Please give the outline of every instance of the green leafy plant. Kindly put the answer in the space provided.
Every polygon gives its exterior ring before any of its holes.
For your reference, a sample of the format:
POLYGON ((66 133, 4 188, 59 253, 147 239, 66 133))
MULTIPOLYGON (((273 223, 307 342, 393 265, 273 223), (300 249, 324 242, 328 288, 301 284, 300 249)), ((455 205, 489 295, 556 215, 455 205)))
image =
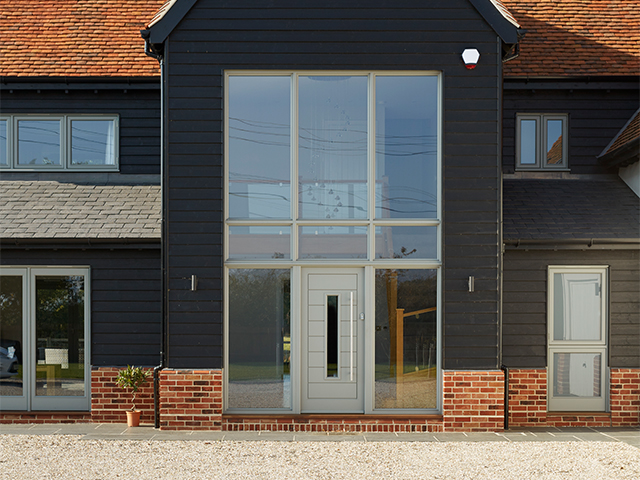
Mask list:
POLYGON ((140 367, 128 366, 127 368, 119 371, 116 379, 116 383, 125 390, 130 389, 132 390, 132 411, 136 410, 135 404, 136 394, 140 387, 146 382, 150 372, 144 370, 140 367))

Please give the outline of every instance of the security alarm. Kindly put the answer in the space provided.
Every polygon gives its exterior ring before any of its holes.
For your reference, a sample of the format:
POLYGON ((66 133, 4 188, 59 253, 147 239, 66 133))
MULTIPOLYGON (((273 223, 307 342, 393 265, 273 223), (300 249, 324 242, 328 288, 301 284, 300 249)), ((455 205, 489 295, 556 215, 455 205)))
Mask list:
POLYGON ((465 49, 462 54, 462 58, 464 62, 467 69, 474 69, 480 57, 480 52, 476 49, 465 49))

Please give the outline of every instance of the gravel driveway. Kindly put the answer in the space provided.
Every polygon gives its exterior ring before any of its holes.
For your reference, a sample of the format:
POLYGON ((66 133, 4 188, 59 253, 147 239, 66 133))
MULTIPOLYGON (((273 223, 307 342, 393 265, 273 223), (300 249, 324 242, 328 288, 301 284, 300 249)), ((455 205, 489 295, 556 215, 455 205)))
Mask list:
POLYGON ((547 479, 613 480, 640 479, 640 450, 624 443, 604 442, 472 442, 421 443, 417 442, 341 442, 205 441, 83 440, 77 435, 0 435, 0 478, 20 480, 35 479, 76 479, 89 480, 130 479, 177 480, 222 478, 285 479, 547 479))

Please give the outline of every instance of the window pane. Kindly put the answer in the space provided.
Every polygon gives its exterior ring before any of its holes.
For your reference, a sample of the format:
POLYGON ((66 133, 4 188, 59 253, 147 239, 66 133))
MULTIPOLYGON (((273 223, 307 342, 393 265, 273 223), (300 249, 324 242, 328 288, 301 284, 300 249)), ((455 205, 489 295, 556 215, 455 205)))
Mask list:
POLYGON ((22 355, 23 323, 23 299, 22 276, 0 276, 0 396, 23 396, 23 359, 22 355))
POLYGON ((349 226, 311 226, 307 227, 300 227, 299 250, 299 259, 328 258, 354 259, 367 257, 367 227, 349 226))
POLYGON ((384 227, 376 227, 376 236, 375 240, 376 258, 415 259, 437 258, 437 227, 414 227, 386 226, 384 227))
POLYGON ((290 77, 245 77, 237 76, 229 78, 229 91, 228 95, 229 107, 229 217, 234 218, 290 218, 290 85, 291 81, 290 77))
POLYGON ((547 120, 546 125, 547 142, 546 149, 546 165, 563 165, 563 120, 547 120))
POLYGON ((536 165, 537 147, 537 137, 536 133, 537 129, 537 120, 533 119, 524 119, 520 121, 520 164, 525 165, 536 165))
POLYGON ((71 120, 71 163, 74 165, 115 165, 115 122, 112 120, 71 120))
POLYGON ((291 388, 289 367, 290 361, 290 271, 270 269, 230 269, 229 274, 229 346, 228 399, 230 408, 291 408, 291 388))
POLYGON ((375 287, 375 408, 437 408, 437 313, 436 309, 437 283, 437 270, 406 270, 387 269, 376 270, 375 287))
POLYGON ((555 397, 601 397, 601 354, 597 353, 554 353, 554 380, 553 385, 555 397))
POLYGON ((18 123, 18 164, 22 166, 41 165, 60 166, 60 121, 20 120, 18 123))
POLYGON ((554 333, 554 340, 579 340, 596 341, 601 340, 602 327, 601 294, 602 279, 600 274, 594 273, 554 273, 553 285, 554 333))
POLYGON ((299 77, 299 173, 300 181, 299 204, 299 217, 306 219, 330 219, 367 218, 367 77, 327 76, 299 77))
POLYGON ((35 316, 36 326, 36 396, 83 396, 85 392, 84 325, 84 276, 36 276, 35 316))
POLYGON ((437 78, 432 76, 387 77, 377 76, 376 84, 376 218, 435 218, 437 213, 437 78))
POLYGON ((8 165, 8 154, 7 149, 8 145, 7 138, 7 120, 0 120, 0 165, 4 165, 4 166, 8 165))
POLYGON ((290 259, 290 227, 284 226, 231 226, 229 229, 229 259, 235 260, 246 259, 290 259))

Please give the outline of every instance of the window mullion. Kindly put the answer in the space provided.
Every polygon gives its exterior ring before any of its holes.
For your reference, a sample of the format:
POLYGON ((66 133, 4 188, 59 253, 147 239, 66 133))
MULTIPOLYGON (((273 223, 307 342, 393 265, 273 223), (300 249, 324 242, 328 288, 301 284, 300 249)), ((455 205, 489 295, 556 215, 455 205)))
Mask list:
POLYGON ((291 195, 291 217, 292 221, 291 242, 291 259, 294 261, 298 259, 298 229, 297 222, 299 214, 299 190, 298 163, 298 130, 298 74, 293 72, 291 87, 291 120, 290 124, 291 136, 291 195))
POLYGON ((371 73, 369 76, 368 88, 369 87, 368 101, 369 105, 368 122, 368 217, 369 221, 368 236, 368 260, 374 260, 375 256, 375 229, 374 225, 375 213, 376 177, 376 165, 375 161, 376 141, 376 132, 375 87, 375 74, 371 73))

